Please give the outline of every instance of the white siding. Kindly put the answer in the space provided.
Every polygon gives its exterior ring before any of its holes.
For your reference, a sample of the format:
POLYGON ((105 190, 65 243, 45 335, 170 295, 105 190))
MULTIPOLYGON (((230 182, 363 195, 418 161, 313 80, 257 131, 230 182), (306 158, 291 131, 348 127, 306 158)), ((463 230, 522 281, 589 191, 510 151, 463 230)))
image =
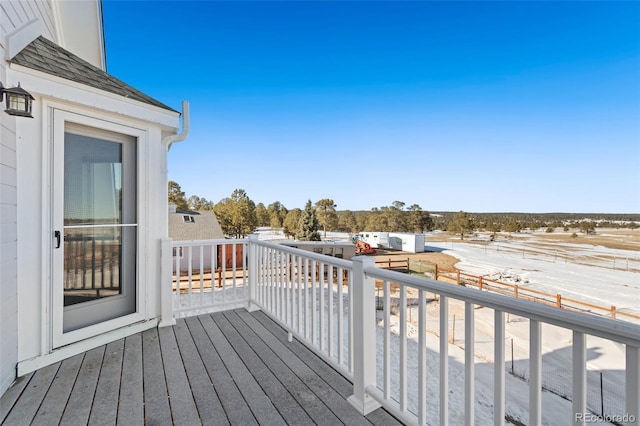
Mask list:
MULTIPOLYGON (((17 261, 18 257, 17 186, 16 119, 0 111, 0 343, 0 395, 9 387, 15 378, 18 355, 18 296, 17 261)), ((9 87, 13 83, 7 80, 7 64, 4 60, 7 46, 6 36, 22 27, 33 19, 41 19, 49 33, 48 37, 53 38, 54 30, 52 9, 49 1, 39 0, 28 2, 3 0, 0 4, 0 72, 0 82, 9 87)))
POLYGON ((51 2, 47 0, 41 0, 21 1, 11 0, 7 1, 3 0, 0 4, 0 9, 6 19, 3 19, 3 37, 17 29, 21 28, 29 22, 35 19, 40 19, 49 33, 44 35, 48 38, 55 41, 55 29, 51 2))
MULTIPOLYGON (((0 343, 0 394, 6 390, 15 378, 15 366, 17 362, 17 221, 16 148, 15 119, 5 114, 0 112, 0 343)), ((6 62, 0 61, 0 82, 6 82, 6 62)), ((4 57, 4 44, 0 48, 0 55, 4 57)), ((0 3, 0 14, 2 8, 7 5, 0 3)), ((2 24, 6 25, 7 20, 3 19, 2 24)))

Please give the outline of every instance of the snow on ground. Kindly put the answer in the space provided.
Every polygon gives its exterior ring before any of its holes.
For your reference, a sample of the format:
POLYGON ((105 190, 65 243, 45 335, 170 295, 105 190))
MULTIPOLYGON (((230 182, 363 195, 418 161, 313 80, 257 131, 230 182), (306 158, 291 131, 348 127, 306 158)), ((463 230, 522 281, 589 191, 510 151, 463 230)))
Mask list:
POLYGON ((463 272, 509 283, 516 283, 524 287, 538 290, 590 303, 606 306, 614 305, 620 311, 640 315, 640 261, 640 251, 613 249, 585 244, 566 244, 539 248, 530 240, 515 240, 507 242, 499 242, 482 245, 457 242, 428 242, 430 248, 442 249, 446 253, 461 260, 455 266, 463 272), (612 259, 618 259, 616 270, 612 259))

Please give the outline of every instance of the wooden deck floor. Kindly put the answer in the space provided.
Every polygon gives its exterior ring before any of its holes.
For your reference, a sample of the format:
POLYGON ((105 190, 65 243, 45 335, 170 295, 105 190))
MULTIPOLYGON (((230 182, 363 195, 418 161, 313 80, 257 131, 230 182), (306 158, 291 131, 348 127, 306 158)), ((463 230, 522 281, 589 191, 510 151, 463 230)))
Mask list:
POLYGON ((287 342, 286 332, 261 312, 250 313, 242 309, 178 320, 177 326, 149 330, 83 353, 22 377, 0 400, 0 417, 3 425, 82 425, 86 424, 151 425, 235 425, 376 424, 391 425, 399 423, 384 410, 378 409, 365 418, 359 415, 345 399, 352 393, 352 386, 346 379, 297 341, 287 342))

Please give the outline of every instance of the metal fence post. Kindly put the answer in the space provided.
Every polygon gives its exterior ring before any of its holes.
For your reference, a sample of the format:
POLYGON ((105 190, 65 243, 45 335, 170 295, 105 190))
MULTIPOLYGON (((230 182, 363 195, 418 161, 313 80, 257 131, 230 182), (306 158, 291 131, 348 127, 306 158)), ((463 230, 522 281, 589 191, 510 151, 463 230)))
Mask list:
POLYGON ((374 259, 366 256, 357 256, 352 259, 353 265, 353 320, 354 361, 353 365, 354 385, 354 393, 347 399, 362 415, 366 415, 380 407, 380 404, 368 395, 366 390, 368 386, 376 386, 376 333, 375 280, 365 276, 365 268, 375 268, 374 259))
MULTIPOLYGON (((161 318, 158 326, 161 327, 171 326, 176 324, 173 314, 173 267, 172 263, 173 257, 172 252, 173 254, 172 240, 169 238, 162 238, 161 243, 160 292, 161 312, 161 318)), ((179 292, 179 283, 177 283, 178 289, 179 292)))

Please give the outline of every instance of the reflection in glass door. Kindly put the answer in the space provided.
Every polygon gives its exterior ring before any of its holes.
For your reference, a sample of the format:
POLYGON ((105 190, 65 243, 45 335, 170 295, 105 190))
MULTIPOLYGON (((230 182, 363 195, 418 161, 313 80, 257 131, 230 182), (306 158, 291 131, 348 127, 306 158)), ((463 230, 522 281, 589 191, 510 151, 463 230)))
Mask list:
POLYGON ((56 245, 63 250, 62 282, 64 311, 63 316, 63 332, 68 332, 132 313, 136 311, 136 238, 137 230, 136 207, 135 139, 104 132, 104 137, 80 126, 66 126, 64 136, 64 185, 62 247, 60 247, 60 235, 56 234, 56 245))

